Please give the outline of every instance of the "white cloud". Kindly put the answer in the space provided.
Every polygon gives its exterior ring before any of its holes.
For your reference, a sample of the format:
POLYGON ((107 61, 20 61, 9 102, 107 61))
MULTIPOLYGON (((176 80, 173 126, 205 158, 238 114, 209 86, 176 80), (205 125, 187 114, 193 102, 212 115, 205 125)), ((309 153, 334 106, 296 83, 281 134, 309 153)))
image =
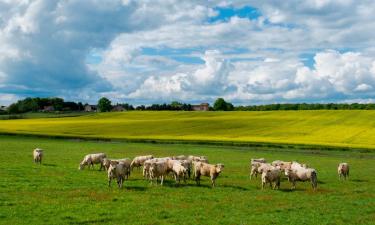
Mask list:
POLYGON ((0 0, 0 93, 21 96, 48 96, 55 95, 77 100, 96 101, 97 96, 108 95, 114 98, 155 102, 164 99, 183 99, 187 101, 199 101, 223 96, 237 102, 322 101, 329 99, 340 101, 347 99, 374 99, 375 52, 374 47, 375 1, 334 0, 280 1, 275 0, 259 1, 180 1, 120 0, 60 1, 38 0, 34 1, 20 0, 10 1, 0 0), (240 8, 246 5, 256 7, 261 15, 259 18, 241 18, 236 15, 227 20, 211 22, 207 19, 220 15, 215 6, 240 8), (94 54, 101 62, 87 64, 86 59, 94 54), (147 48, 160 50, 153 53, 146 53, 147 48), (315 55, 313 60, 306 55, 315 55), (176 54, 172 51, 185 52, 176 54))

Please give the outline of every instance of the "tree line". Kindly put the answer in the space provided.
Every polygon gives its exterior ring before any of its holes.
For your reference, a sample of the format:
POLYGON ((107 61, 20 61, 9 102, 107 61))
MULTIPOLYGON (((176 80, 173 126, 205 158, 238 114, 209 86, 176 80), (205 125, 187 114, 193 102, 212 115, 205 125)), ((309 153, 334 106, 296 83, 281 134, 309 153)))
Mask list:
POLYGON ((319 103, 297 103, 293 104, 278 104, 258 105, 240 106, 236 106, 234 110, 239 111, 265 111, 288 110, 375 110, 375 104, 373 103, 364 104, 358 103, 350 103, 352 104, 344 103, 325 103, 327 104, 319 103))
MULTIPOLYGON (((265 111, 288 110, 375 110, 375 103, 362 104, 360 103, 329 103, 325 104, 321 103, 294 103, 276 104, 239 106, 235 106, 231 103, 226 101, 222 98, 217 98, 212 107, 208 107, 210 111, 265 111)), ((83 104, 80 102, 65 101, 61 98, 38 98, 27 98, 18 101, 12 104, 5 110, 0 111, 1 114, 17 114, 29 112, 52 111, 59 112, 80 111, 84 111, 87 104, 83 104)), ((141 111, 145 110, 150 111, 190 111, 194 110, 193 105, 174 101, 170 103, 146 105, 133 106, 133 105, 126 103, 118 103, 114 106, 108 98, 102 97, 97 104, 98 111, 105 112, 114 110, 118 107, 125 111, 137 110, 141 111)))
POLYGON ((10 105, 6 111, 7 113, 12 114, 16 114, 30 112, 36 112, 40 111, 47 110, 47 107, 50 107, 49 110, 56 111, 81 111, 85 108, 81 102, 75 103, 77 102, 69 102, 71 101, 66 102, 61 98, 42 98, 36 97, 38 98, 26 98, 10 105))

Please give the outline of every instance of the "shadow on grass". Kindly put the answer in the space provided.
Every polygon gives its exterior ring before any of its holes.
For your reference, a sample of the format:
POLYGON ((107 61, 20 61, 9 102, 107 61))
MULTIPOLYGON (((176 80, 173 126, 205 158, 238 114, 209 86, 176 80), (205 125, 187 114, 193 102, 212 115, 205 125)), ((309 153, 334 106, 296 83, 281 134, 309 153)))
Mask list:
POLYGON ((359 179, 350 179, 346 181, 349 181, 361 183, 369 182, 367 181, 369 180, 359 179))
POLYGON ((50 164, 44 163, 41 165, 51 167, 57 167, 57 165, 55 164, 50 164))
POLYGON ((148 188, 149 187, 137 186, 124 186, 126 187, 122 187, 127 190, 142 191, 146 191, 148 188))
POLYGON ((107 223, 113 219, 105 218, 103 219, 92 220, 82 221, 81 222, 75 221, 69 222, 69 224, 82 224, 80 225, 87 224, 100 224, 107 223))
POLYGON ((243 191, 248 191, 249 189, 244 187, 232 185, 220 185, 217 187, 231 188, 243 191))
POLYGON ((298 192, 305 191, 305 189, 299 189, 295 188, 297 189, 285 188, 281 189, 280 187, 279 191, 288 193, 293 192, 298 192))

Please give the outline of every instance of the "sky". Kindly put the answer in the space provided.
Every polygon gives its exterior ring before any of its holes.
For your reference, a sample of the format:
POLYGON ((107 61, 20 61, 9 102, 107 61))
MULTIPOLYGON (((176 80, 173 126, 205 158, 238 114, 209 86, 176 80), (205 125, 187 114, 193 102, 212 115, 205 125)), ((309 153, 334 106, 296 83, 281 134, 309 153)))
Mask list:
POLYGON ((235 1, 215 0, 200 1, 190 0, 0 0, 0 105, 6 105, 26 97, 61 97, 66 100, 94 103, 101 97, 106 97, 115 102, 127 102, 135 105, 178 101, 190 103, 212 102, 220 96, 237 105, 308 102, 358 102, 362 103, 375 102, 375 0, 290 0, 286 1, 272 0, 239 0, 235 1))

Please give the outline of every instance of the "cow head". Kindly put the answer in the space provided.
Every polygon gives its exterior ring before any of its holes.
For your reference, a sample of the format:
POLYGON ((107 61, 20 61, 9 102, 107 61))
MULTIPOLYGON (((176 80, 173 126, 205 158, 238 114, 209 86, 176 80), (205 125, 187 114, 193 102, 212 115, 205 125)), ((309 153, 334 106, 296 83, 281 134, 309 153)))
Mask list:
POLYGON ((113 165, 111 163, 108 169, 108 175, 112 177, 113 177, 115 172, 116 166, 117 165, 113 165))
POLYGON ((223 170, 224 166, 223 164, 216 164, 215 167, 217 173, 219 173, 223 170))

